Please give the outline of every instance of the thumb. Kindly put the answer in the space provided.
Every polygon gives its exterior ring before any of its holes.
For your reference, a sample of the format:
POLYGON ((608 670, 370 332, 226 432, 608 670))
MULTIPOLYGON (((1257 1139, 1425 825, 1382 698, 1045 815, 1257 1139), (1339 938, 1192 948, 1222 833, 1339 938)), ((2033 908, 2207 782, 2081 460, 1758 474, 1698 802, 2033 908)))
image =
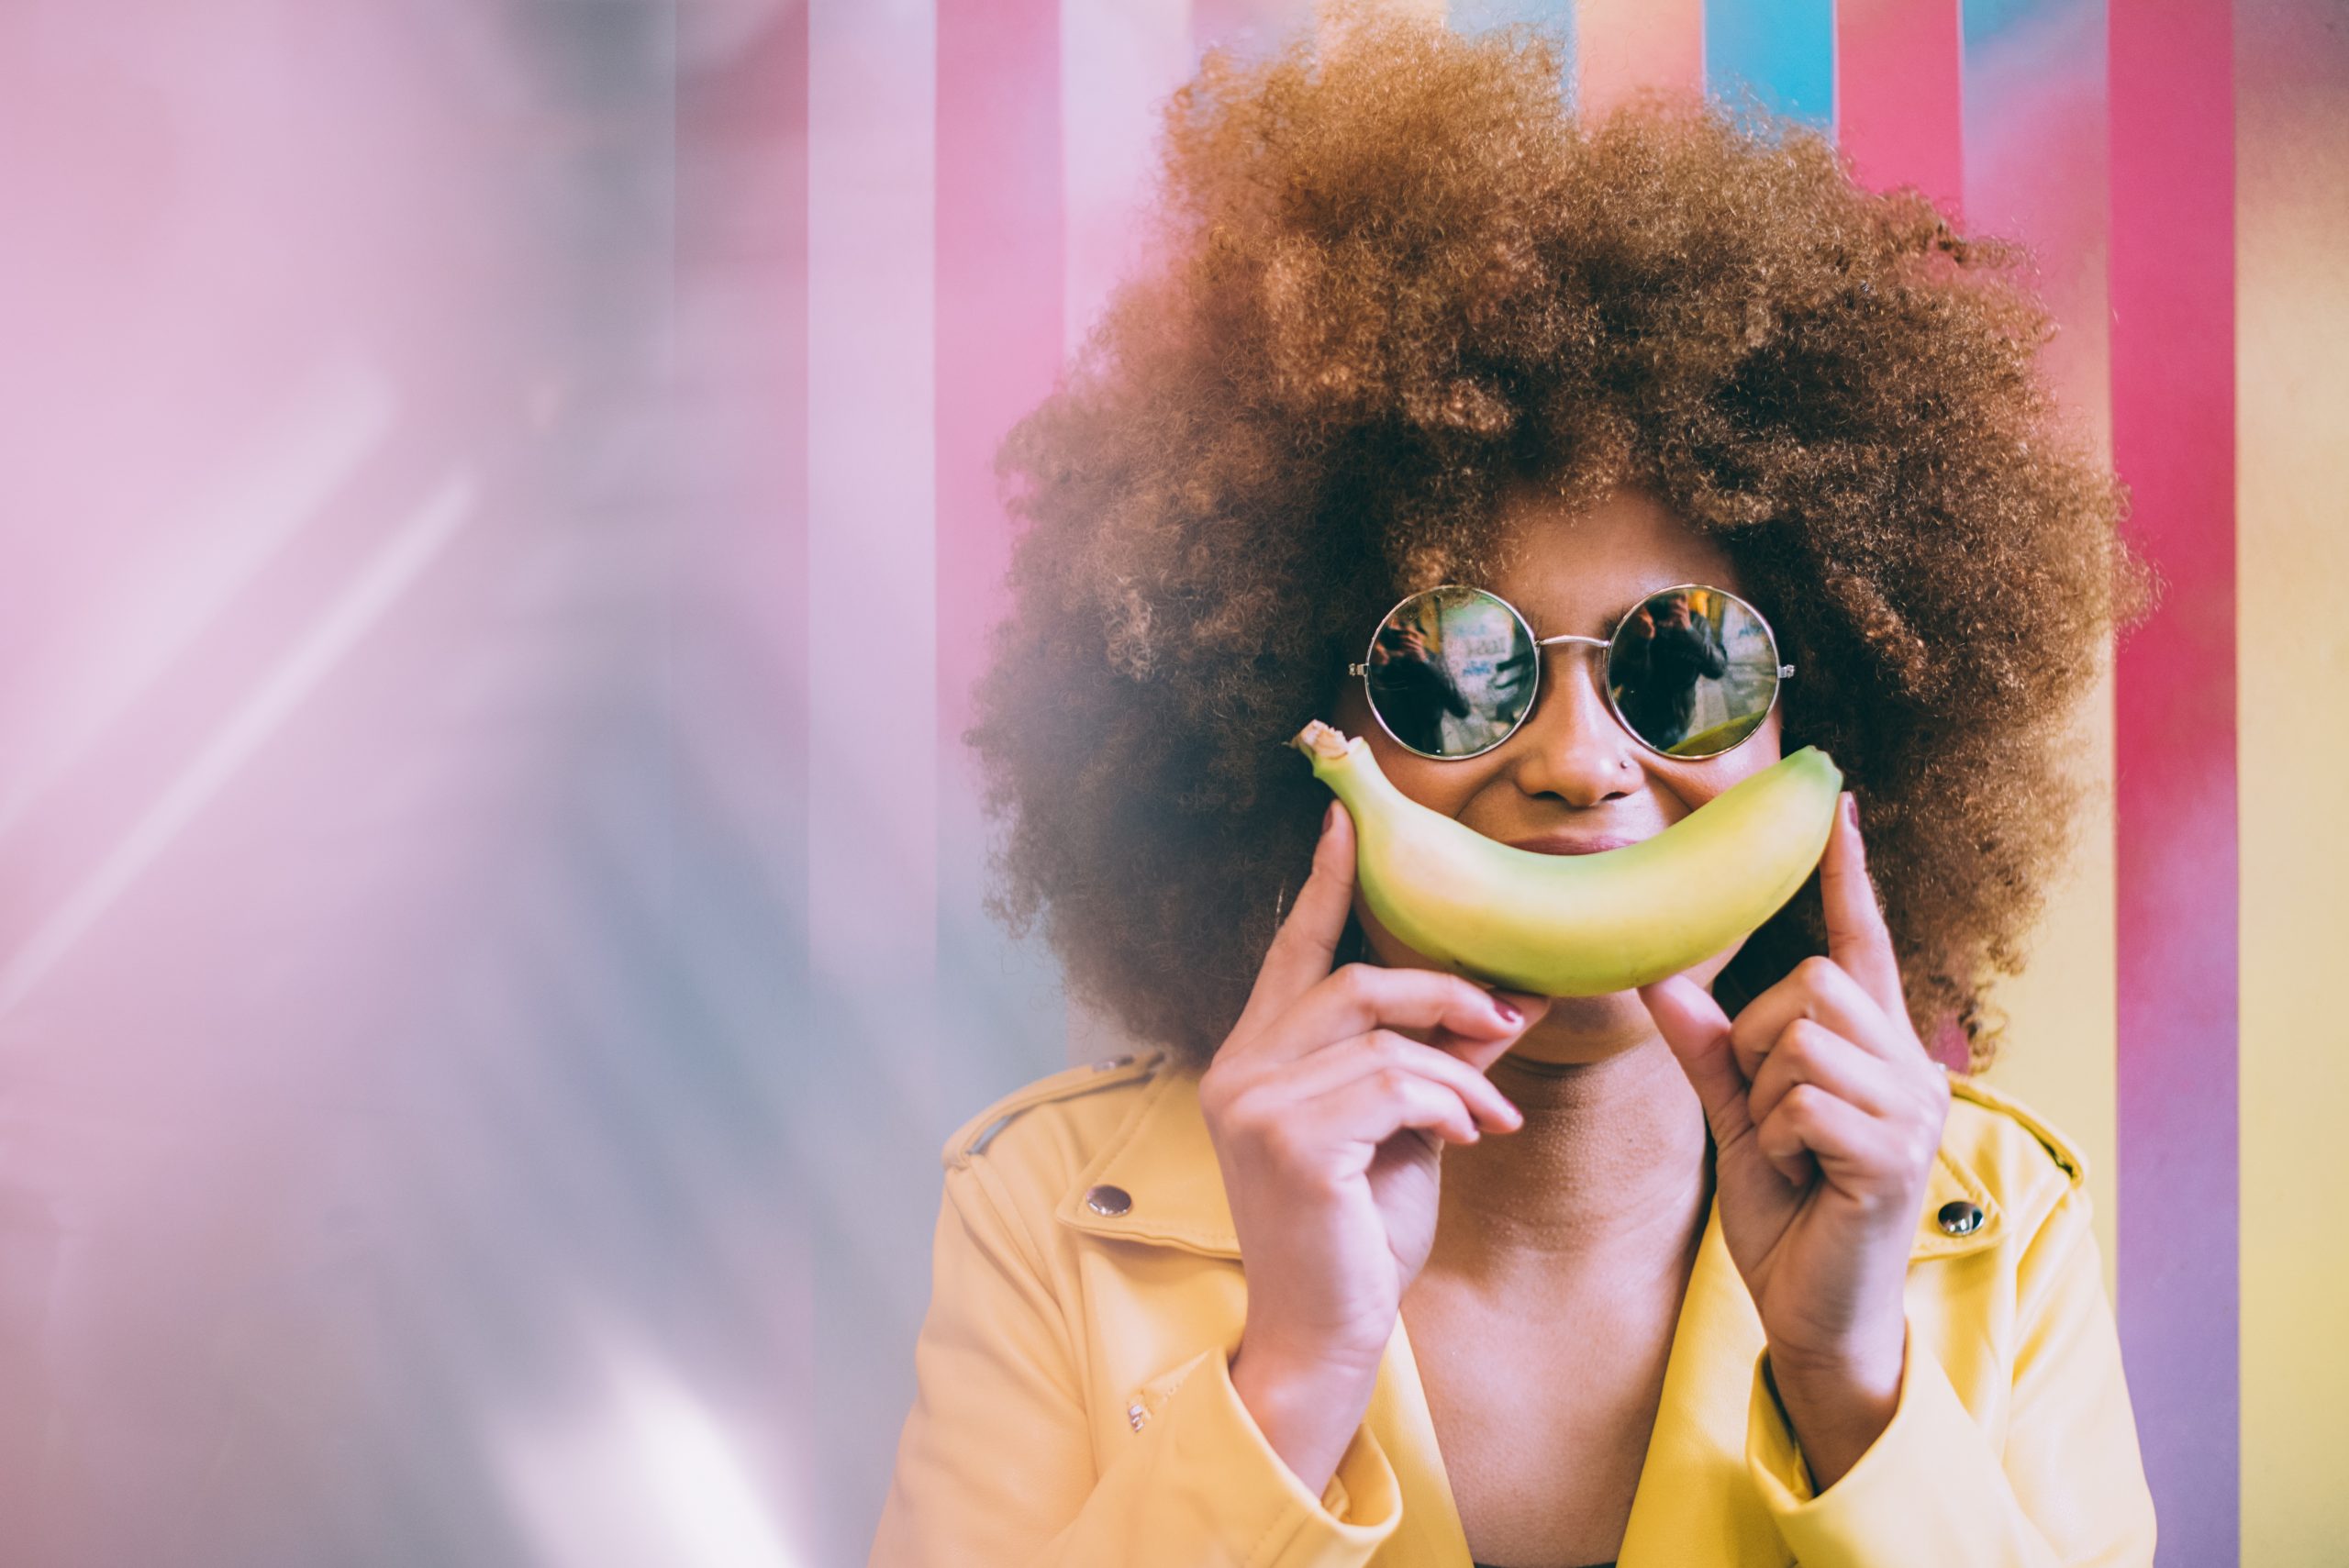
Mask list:
POLYGON ((1639 993, 1657 1028, 1694 1086, 1718 1140, 1726 1142, 1744 1115, 1745 1097, 1749 1085, 1737 1063, 1730 1043, 1731 1022, 1716 999, 1700 985, 1683 973, 1639 988, 1639 993))

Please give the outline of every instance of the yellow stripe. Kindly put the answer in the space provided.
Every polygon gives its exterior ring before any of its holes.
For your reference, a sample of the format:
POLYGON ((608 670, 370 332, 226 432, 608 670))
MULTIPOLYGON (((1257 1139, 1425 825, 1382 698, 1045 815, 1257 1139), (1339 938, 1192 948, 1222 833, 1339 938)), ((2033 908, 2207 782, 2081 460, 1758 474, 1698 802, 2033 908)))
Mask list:
POLYGON ((2019 1099, 2075 1139, 2087 1157, 2095 1229, 2102 1258, 2109 1298, 2117 1301, 2118 1159, 2116 1150, 2116 1061, 2117 1052, 2114 825, 2111 808, 2114 733, 2110 663, 2077 720, 2075 757, 2096 790, 2068 879, 2052 894, 2024 974, 1998 987, 1993 997, 2010 1018, 2001 1059, 1984 1075, 1987 1084, 2019 1099))
POLYGON ((2349 251, 2349 219, 2335 197, 2349 185, 2349 50, 2314 27, 2296 41, 2291 25, 2311 23, 2322 6, 2262 5, 2260 25, 2239 19, 2238 125, 2238 676, 2242 881, 2240 1063, 2243 1561, 2250 1565, 2337 1562, 2349 1535, 2349 1492, 2339 1484, 2349 1440, 2349 1340, 2340 1331, 2342 1300, 2349 1296, 2349 1227, 2343 1226, 2336 1169, 2349 1091, 2349 1029, 2343 1018, 2349 853, 2340 813, 2349 791, 2349 639, 2340 617, 2349 611, 2349 450, 2342 432, 2349 424, 2349 302, 2340 258, 2349 251), (2306 47, 2325 51, 2328 67, 2310 70, 2306 47))

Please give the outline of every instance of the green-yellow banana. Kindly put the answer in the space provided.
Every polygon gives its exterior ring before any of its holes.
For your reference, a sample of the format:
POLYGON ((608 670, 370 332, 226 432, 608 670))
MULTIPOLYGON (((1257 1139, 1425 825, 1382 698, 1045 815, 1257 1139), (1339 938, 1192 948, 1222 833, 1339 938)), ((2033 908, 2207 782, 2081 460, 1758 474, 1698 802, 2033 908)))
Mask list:
POLYGON ((1659 834, 1633 845, 1582 855, 1549 855, 1503 843, 1408 798, 1386 778, 1366 743, 1316 719, 1291 740, 1350 810, 1357 838, 1357 879, 1372 913, 1402 941, 1441 967, 1510 989, 1551 996, 1593 995, 1640 986, 1680 972, 1731 946, 1767 920, 1803 884, 1823 854, 1833 827, 1843 776, 1826 752, 1809 745, 1731 786, 1659 834))

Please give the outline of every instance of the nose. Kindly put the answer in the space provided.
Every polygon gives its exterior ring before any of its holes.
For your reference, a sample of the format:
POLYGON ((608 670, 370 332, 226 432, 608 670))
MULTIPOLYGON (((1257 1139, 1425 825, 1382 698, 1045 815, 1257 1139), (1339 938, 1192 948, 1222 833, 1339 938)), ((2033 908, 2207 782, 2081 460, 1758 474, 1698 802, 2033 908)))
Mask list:
POLYGON ((1541 688, 1533 709, 1511 741, 1519 752, 1515 770, 1520 785, 1529 793, 1555 795, 1583 807, 1628 793, 1640 776, 1635 743, 1613 713, 1603 687, 1606 644, 1562 640, 1543 648, 1541 688))

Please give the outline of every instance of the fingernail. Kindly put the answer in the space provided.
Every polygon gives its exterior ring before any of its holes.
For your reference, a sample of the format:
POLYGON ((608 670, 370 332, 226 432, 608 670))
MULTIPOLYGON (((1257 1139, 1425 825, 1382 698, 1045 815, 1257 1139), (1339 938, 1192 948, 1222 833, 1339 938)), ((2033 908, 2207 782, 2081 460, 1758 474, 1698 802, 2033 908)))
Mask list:
POLYGON ((1844 817, 1847 823, 1856 829, 1858 824, 1856 796, 1853 792, 1845 791, 1842 797, 1844 817))
POLYGON ((1505 1024, 1513 1026, 1522 1020, 1523 1014, 1509 1002, 1495 995, 1491 999, 1497 1014, 1505 1024))
POLYGON ((1326 809, 1321 829, 1322 834, 1326 835, 1334 828, 1339 809, 1338 803, 1333 799, 1326 809))

